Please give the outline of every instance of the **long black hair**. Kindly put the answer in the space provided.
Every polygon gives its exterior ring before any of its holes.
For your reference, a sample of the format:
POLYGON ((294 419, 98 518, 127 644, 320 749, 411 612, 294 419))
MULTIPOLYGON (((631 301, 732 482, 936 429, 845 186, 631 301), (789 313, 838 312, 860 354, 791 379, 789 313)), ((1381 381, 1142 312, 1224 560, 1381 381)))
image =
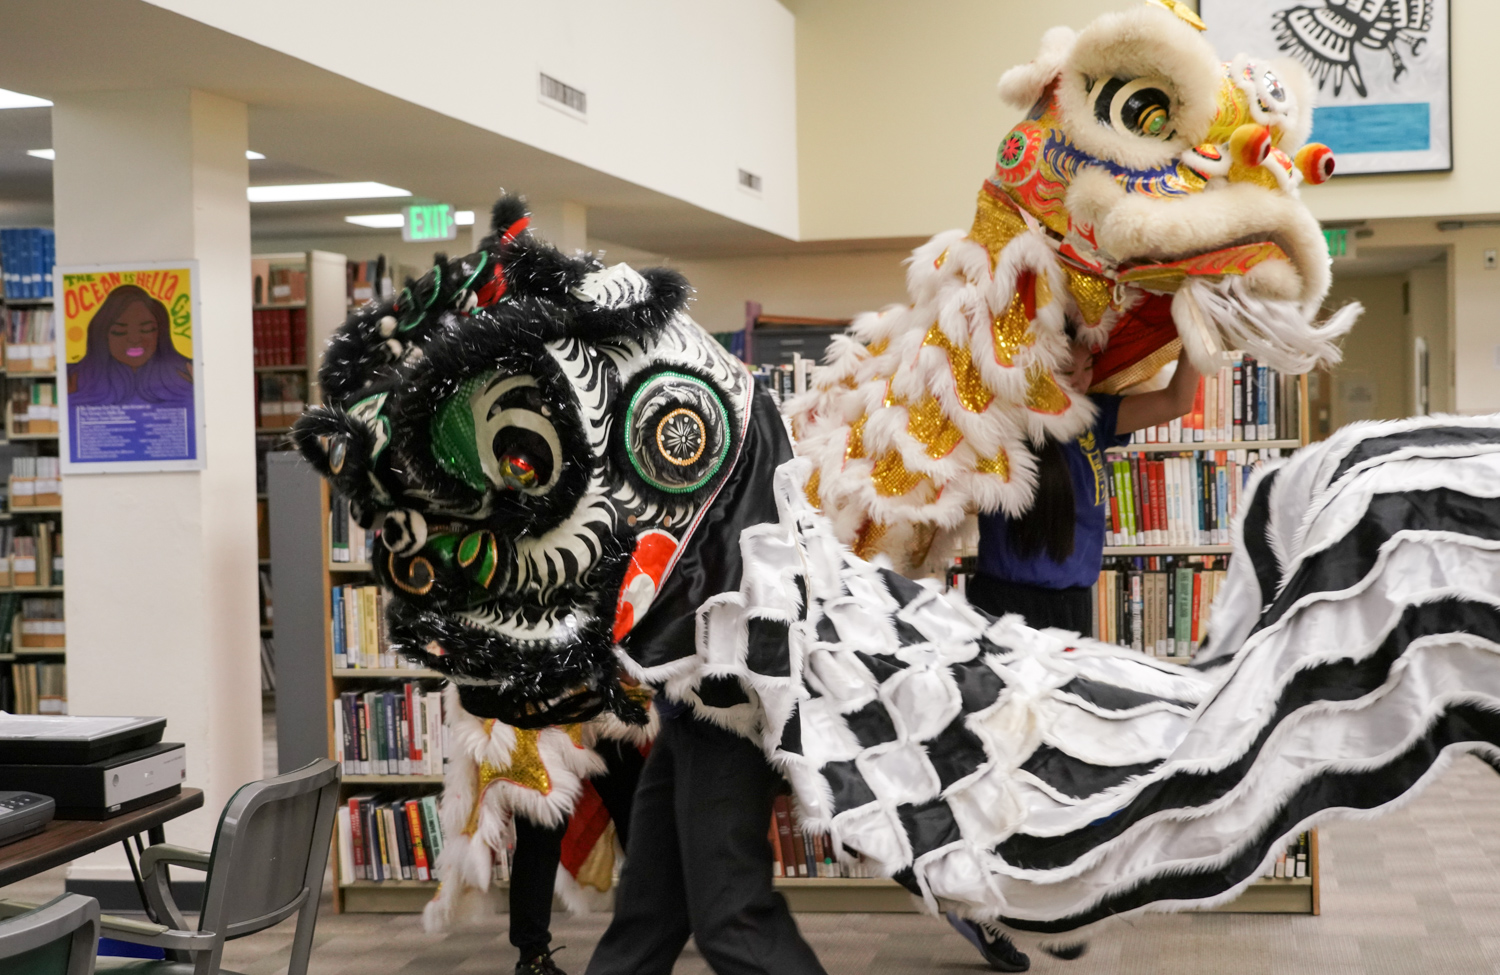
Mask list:
POLYGON ((1022 516, 1008 521, 1006 537, 1007 547, 1020 558, 1033 558, 1044 551, 1053 562, 1061 563, 1071 555, 1074 549, 1076 526, 1075 497, 1068 462, 1061 443, 1049 436, 1037 450, 1037 484, 1032 507, 1022 516))

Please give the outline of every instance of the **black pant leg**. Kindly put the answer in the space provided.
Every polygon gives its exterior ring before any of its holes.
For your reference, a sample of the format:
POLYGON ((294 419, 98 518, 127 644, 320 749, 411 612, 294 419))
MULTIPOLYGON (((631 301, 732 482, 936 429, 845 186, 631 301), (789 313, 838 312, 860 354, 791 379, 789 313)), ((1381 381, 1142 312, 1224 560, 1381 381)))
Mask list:
POLYGON ((516 838, 509 891, 510 941, 520 950, 523 960, 547 950, 550 943, 550 922, 557 870, 559 866, 562 840, 567 828, 567 821, 553 828, 539 826, 517 814, 514 819, 516 838))
POLYGON ((632 743, 616 740, 602 740, 596 744, 595 750, 606 762, 605 774, 591 781, 613 820, 622 846, 628 846, 634 797, 646 759, 632 743))
POLYGON ((587 975, 669 975, 690 934, 673 801, 675 764, 674 745, 680 734, 677 726, 687 719, 664 720, 650 755, 645 760, 629 817, 632 823, 620 882, 616 889, 614 917, 587 965, 587 975))
POLYGON ((824 975, 824 969, 799 932, 783 897, 772 888, 772 854, 768 839, 773 799, 782 781, 756 745, 739 736, 702 721, 684 717, 677 761, 675 809, 693 936, 701 953, 717 975, 824 975))

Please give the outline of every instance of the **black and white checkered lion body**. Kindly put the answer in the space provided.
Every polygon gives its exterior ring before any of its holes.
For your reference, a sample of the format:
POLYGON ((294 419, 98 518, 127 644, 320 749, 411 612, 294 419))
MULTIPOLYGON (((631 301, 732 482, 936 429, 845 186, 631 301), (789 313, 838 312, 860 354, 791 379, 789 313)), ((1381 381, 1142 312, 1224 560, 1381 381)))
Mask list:
POLYGON ((695 655, 637 671, 694 704, 701 715, 757 739, 792 784, 807 822, 842 849, 874 861, 934 906, 1038 932, 1065 932, 1135 909, 1200 906, 1230 899, 1262 873, 1286 838, 1329 816, 1368 813, 1404 801, 1455 753, 1498 754, 1500 718, 1500 419, 1439 419, 1353 427, 1261 476, 1248 490, 1229 585, 1216 604, 1211 644, 1194 666, 1181 666, 1062 632, 1032 630, 1013 617, 995 620, 952 598, 850 555, 802 494, 809 462, 787 462, 774 475, 778 519, 742 531, 742 585, 707 600, 697 613, 695 655))

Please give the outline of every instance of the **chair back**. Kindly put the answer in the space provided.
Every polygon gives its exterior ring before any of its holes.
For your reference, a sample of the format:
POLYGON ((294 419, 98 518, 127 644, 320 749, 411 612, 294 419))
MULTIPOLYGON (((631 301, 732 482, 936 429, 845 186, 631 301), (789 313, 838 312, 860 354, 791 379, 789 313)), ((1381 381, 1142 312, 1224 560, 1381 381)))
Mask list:
POLYGON ((65 894, 35 909, 0 922, 0 971, 10 975, 92 975, 95 969, 95 950, 99 935, 99 903, 93 898, 77 894, 65 894))
POLYGON ((327 759, 319 759, 285 775, 244 785, 226 805, 217 830, 207 876, 199 931, 220 934, 227 940, 248 935, 270 927, 306 907, 304 918, 314 918, 322 887, 336 811, 340 766, 327 759))

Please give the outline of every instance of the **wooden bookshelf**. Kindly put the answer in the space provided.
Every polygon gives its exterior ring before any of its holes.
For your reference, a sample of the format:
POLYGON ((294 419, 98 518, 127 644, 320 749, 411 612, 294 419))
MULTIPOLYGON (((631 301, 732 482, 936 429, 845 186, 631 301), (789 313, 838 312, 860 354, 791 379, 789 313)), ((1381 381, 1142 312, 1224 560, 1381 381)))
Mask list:
MULTIPOLYGON (((26 455, 55 457, 58 452, 59 432, 17 433, 12 419, 10 395, 13 388, 40 380, 58 380, 62 363, 54 363, 54 370, 36 370, 29 368, 12 368, 10 363, 0 361, 0 378, 5 390, 3 429, 6 442, 27 444, 26 455)), ((19 604, 10 622, 11 651, 0 658, 6 667, 12 663, 58 662, 65 663, 66 647, 21 647, 21 612, 19 604)), ((5 511, 0 516, 5 520, 19 524, 33 516, 53 519, 61 532, 61 505, 10 507, 8 495, 5 511)), ((0 336, 0 345, 9 335, 9 309, 51 309, 54 303, 52 297, 30 298, 7 298, 0 295, 0 319, 6 326, 5 335, 0 336)), ((64 585, 3 586, 0 591, 30 596, 60 596, 64 591, 64 585)), ((57 325, 54 311, 54 332, 57 325)))
MULTIPOLYGON (((300 374, 305 377, 306 401, 309 405, 318 402, 316 369, 319 353, 327 337, 345 320, 344 283, 344 255, 313 250, 252 255, 252 261, 268 261, 271 266, 299 268, 307 273, 306 299, 302 301, 253 303, 253 311, 301 309, 305 312, 304 347, 301 351, 302 364, 254 366, 257 385, 261 374, 300 374)), ((283 427, 263 426, 257 410, 255 436, 284 435, 290 428, 290 423, 283 427)), ((260 626, 260 637, 274 640, 274 624, 260 626)), ((260 558, 257 572, 270 573, 269 559, 260 558)), ((267 493, 257 492, 257 505, 269 504, 267 493)), ((271 577, 273 606, 276 581, 271 577)), ((263 606, 258 618, 266 618, 263 606)), ((254 268, 248 270, 253 280, 254 268)))

